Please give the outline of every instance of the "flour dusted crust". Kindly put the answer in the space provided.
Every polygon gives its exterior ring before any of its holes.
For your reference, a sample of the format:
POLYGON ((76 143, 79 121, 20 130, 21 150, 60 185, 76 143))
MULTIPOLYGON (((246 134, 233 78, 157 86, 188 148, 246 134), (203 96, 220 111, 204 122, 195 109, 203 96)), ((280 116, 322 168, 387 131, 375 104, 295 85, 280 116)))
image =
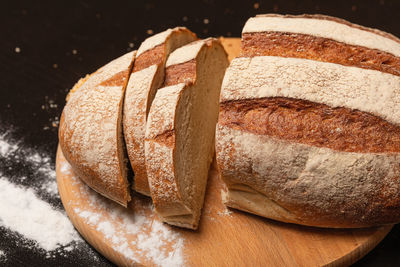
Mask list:
POLYGON ((75 171, 84 182, 99 193, 126 207, 130 197, 126 170, 127 158, 124 148, 121 123, 123 94, 136 52, 135 50, 111 62, 80 82, 70 95, 61 117, 59 133, 59 140, 63 153, 75 171))
POLYGON ((378 30, 364 27, 335 18, 321 15, 302 15, 298 16, 270 14, 249 19, 242 34, 241 56, 245 57, 264 56, 272 56, 302 58, 368 69, 376 70, 396 75, 400 75, 400 58, 397 52, 400 46, 400 40, 392 35, 378 30), (385 48, 393 48, 386 51, 378 49, 383 46, 385 48))
POLYGON ((210 38, 205 40, 198 41, 180 48, 173 52, 170 56, 167 63, 167 83, 176 83, 159 89, 151 107, 146 128, 146 140, 145 145, 146 163, 152 199, 156 210, 162 220, 170 224, 191 229, 197 229, 203 203, 209 167, 214 153, 214 141, 215 125, 217 118, 219 89, 221 84, 224 71, 228 64, 227 56, 221 44, 217 39, 210 38), (176 77, 183 71, 195 72, 187 75, 183 81, 176 77), (201 107, 211 112, 199 111, 192 107, 201 107), (188 176, 195 180, 187 180, 184 170, 189 170, 188 176), (213 74, 207 69, 217 68, 213 74), (194 126, 192 121, 197 119, 199 123, 194 126), (185 156, 192 157, 196 156, 197 161, 185 156), (203 133, 200 138, 195 133, 203 133), (191 146, 194 152, 188 152, 191 146), (205 142, 199 143, 201 138, 205 142))
POLYGON ((271 31, 304 34, 326 38, 349 44, 366 47, 383 51, 390 53, 396 56, 400 56, 400 43, 394 36, 382 32, 346 22, 342 20, 327 16, 315 15, 317 16, 281 16, 273 14, 269 15, 262 15, 251 18, 247 21, 243 29, 242 33, 259 32, 267 32, 271 31))
POLYGON ((250 98, 277 97, 284 97, 300 99, 326 104, 335 107, 346 107, 371 113, 395 124, 400 124, 400 77, 395 75, 376 71, 305 59, 264 56, 257 57, 240 57, 233 60, 225 76, 221 96, 221 102, 250 98))
POLYGON ((162 86, 164 79, 164 65, 170 53, 179 47, 196 40, 196 35, 184 27, 177 27, 165 31, 148 38, 143 42, 139 48, 137 58, 134 65, 133 72, 130 77, 125 96, 124 107, 123 124, 126 144, 130 162, 135 175, 133 187, 136 191, 148 196, 150 195, 145 164, 144 140, 147 117, 148 113, 157 89, 162 86))
POLYGON ((297 16, 264 15, 252 18, 247 22, 243 32, 241 57, 233 60, 226 73, 222 87, 220 114, 216 135, 217 162, 223 179, 227 186, 225 202, 228 206, 280 221, 312 226, 353 228, 400 222, 400 162, 397 139, 375 139, 386 145, 373 144, 367 149, 356 144, 353 148, 346 146, 351 143, 349 132, 355 134, 354 140, 382 133, 388 129, 393 129, 393 136, 400 134, 399 125, 400 84, 398 59, 400 46, 397 38, 384 32, 359 26, 332 17, 303 15, 297 16), (330 122, 345 126, 334 129, 335 133, 321 132, 328 128, 330 122), (385 129, 369 132, 375 126, 370 123, 381 123, 389 126, 385 129), (317 141, 324 134, 330 135, 322 142, 317 141), (319 53, 328 46, 327 54, 319 53), (342 140, 349 140, 348 143, 338 145, 342 140), (367 150, 374 147, 378 153, 367 150), (347 53, 336 53, 341 49, 347 53), (341 60, 347 55, 351 59, 341 60))
POLYGON ((162 214, 173 214, 174 216, 185 215, 190 215, 191 211, 182 201, 179 185, 175 180, 174 162, 175 128, 174 122, 176 115, 178 103, 181 99, 183 92, 186 86, 183 82, 178 84, 162 88, 158 93, 153 103, 146 131, 146 140, 155 140, 145 142, 147 170, 149 175, 150 188, 153 188, 152 198, 158 212, 162 214))
POLYGON ((398 153, 389 154, 365 153, 351 153, 305 145, 250 133, 218 125, 217 136, 218 165, 229 189, 227 200, 227 204, 240 209, 244 209, 262 216, 268 214, 270 218, 288 222, 314 226, 331 227, 365 227, 381 224, 397 223, 400 216, 393 214, 393 208, 400 207, 400 171, 399 167, 400 157, 398 153), (247 194, 246 201, 242 201, 239 193, 247 194))

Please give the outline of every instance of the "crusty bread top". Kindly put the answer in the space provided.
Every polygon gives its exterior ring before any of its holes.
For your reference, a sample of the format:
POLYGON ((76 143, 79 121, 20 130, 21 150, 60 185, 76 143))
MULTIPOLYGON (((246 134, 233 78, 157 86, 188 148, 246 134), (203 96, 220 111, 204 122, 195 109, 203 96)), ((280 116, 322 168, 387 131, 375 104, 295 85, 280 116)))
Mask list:
POLYGON ((79 80, 77 84, 75 84, 73 88, 70 92, 70 98, 76 92, 81 91, 85 91, 89 88, 113 81, 114 81, 115 86, 122 86, 126 80, 126 75, 121 75, 121 73, 127 73, 128 71, 127 66, 131 65, 132 58, 136 55, 136 50, 124 55, 116 59, 115 59, 99 69, 95 72, 90 75, 83 78, 79 80), (114 78, 118 77, 118 79, 114 78))
POLYGON ((123 122, 126 145, 130 162, 135 175, 133 187, 136 191, 146 195, 150 195, 150 191, 148 184, 147 173, 145 163, 145 150, 144 145, 145 129, 148 113, 152 104, 153 99, 157 91, 163 85, 165 69, 164 69, 167 58, 172 51, 197 39, 196 35, 189 30, 183 27, 176 27, 155 35, 145 40, 141 45, 139 49, 140 54, 135 61, 133 71, 130 77, 125 96, 123 122))
POLYGON ((185 83, 179 83, 179 84, 168 86, 163 88, 157 92, 157 96, 154 101, 156 101, 154 105, 152 105, 150 116, 148 121, 146 125, 146 139, 153 139, 174 129, 175 112, 175 108, 180 96, 180 92, 185 88, 185 83))
POLYGON ((129 70, 136 51, 134 51, 114 60, 94 73, 71 94, 63 112, 62 121, 60 125, 60 143, 65 156, 84 181, 95 190, 109 198, 125 206, 130 198, 127 182, 124 176, 124 162, 120 162, 121 153, 119 140, 120 120, 120 115, 124 85, 126 84, 129 70))
MULTIPOLYGON (((95 87, 106 87, 110 81, 114 80, 113 86, 122 86, 126 80, 126 76, 121 76, 121 73, 127 73, 133 57, 136 53, 136 51, 132 51, 112 61, 106 65, 99 69, 94 73, 78 81, 78 85, 79 86, 75 85, 70 93, 69 98, 70 101, 77 101, 81 96, 86 94, 89 90, 95 87), (119 77, 117 81, 113 78, 119 77)), ((77 121, 76 123, 81 123, 85 120, 88 118, 82 118, 79 121, 73 119, 80 118, 82 114, 78 114, 74 112, 69 112, 65 115, 72 120, 70 121, 77 121)), ((67 112, 71 108, 70 104, 65 106, 67 112)), ((75 125, 69 125, 71 127, 76 129, 75 125)), ((91 102, 95 105, 96 103, 91 102)), ((82 103, 80 105, 84 106, 82 103)), ((88 125, 90 126, 90 122, 88 125)))
MULTIPOLYGON (((175 172, 174 158, 173 154, 175 141, 175 129, 176 107, 182 96, 182 93, 186 85, 183 83, 166 87, 165 87, 158 91, 153 103, 146 128, 146 140, 154 140, 153 145, 157 145, 157 149, 152 150, 154 154, 150 155, 152 162, 152 167, 157 167, 158 171, 157 180, 151 180, 152 176, 148 177, 153 184, 153 187, 157 185, 157 195, 152 195, 153 201, 162 203, 175 202, 177 203, 181 201, 181 195, 179 185, 175 180, 175 175, 170 175, 175 172)), ((149 145, 146 141, 146 154, 149 150, 149 145)), ((188 209, 184 211, 188 214, 188 209)))
POLYGON ((221 103, 218 123, 231 128, 252 133, 320 147, 325 147, 340 151, 366 153, 400 153, 400 127, 368 113, 341 107, 332 108, 326 105, 298 99, 278 97, 251 99, 232 101, 221 103))
POLYGON ((384 51, 392 54, 396 56, 400 56, 400 42, 396 38, 389 34, 376 30, 349 23, 341 20, 325 16, 278 16, 275 14, 267 15, 269 14, 251 18, 247 21, 243 29, 243 33, 258 32, 282 32, 306 34, 330 39, 349 44, 361 46, 384 51))
POLYGON ((226 72, 222 87, 221 102, 243 99, 270 97, 285 97, 301 99, 324 104, 334 107, 345 107, 371 113, 388 121, 395 124, 400 124, 400 77, 378 71, 340 65, 336 64, 304 59, 262 56, 250 58, 235 58, 226 72))
POLYGON ((172 53, 170 55, 166 63, 166 67, 179 64, 184 63, 196 58, 197 55, 206 42, 210 41, 213 38, 207 38, 209 39, 199 40, 191 43, 187 45, 181 47, 177 49, 172 53))
MULTIPOLYGON (((328 227, 365 227, 379 224, 396 223, 399 219, 398 210, 400 203, 400 191, 398 162, 400 158, 398 153, 383 154, 367 153, 355 153, 339 151, 296 143, 247 132, 220 125, 217 132, 217 148, 218 162, 223 178, 230 190, 242 190, 246 192, 246 186, 260 193, 267 199, 272 200, 274 204, 283 207, 294 219, 288 217, 275 219, 308 225, 328 227)), ((260 202, 252 212, 256 212, 256 208, 263 209, 265 202, 260 202)), ((274 214, 258 214, 274 218, 274 214)))
MULTIPOLYGON (((175 107, 182 90, 184 89, 188 82, 182 82, 176 81, 176 82, 160 89, 157 93, 157 97, 155 98, 157 102, 152 109, 151 119, 149 119, 146 128, 146 139, 153 139, 158 136, 174 129, 174 122, 175 116, 170 112, 175 112, 175 107), (154 111, 156 107, 158 111, 154 111)), ((200 40, 189 44, 177 49, 172 53, 171 53, 167 62, 170 62, 170 68, 176 65, 184 65, 181 63, 189 62, 196 67, 196 58, 202 47, 216 40, 215 38, 207 38, 209 39, 200 40), (184 56, 180 57, 181 52, 184 56), (170 58, 172 58, 171 63, 170 58), (173 62, 178 62, 174 64, 173 62)), ((196 77, 196 68, 191 68, 191 77, 196 77)), ((170 75, 175 76, 175 73, 169 72, 167 70, 165 79, 168 80, 170 75)), ((193 83, 196 81, 191 79, 189 83, 193 83)))
POLYGON ((165 41, 170 34, 174 31, 182 30, 186 30, 186 28, 184 27, 176 27, 172 29, 168 29, 164 31, 154 35, 148 38, 144 41, 142 43, 139 48, 137 53, 137 57, 138 57, 143 53, 165 42, 165 41))

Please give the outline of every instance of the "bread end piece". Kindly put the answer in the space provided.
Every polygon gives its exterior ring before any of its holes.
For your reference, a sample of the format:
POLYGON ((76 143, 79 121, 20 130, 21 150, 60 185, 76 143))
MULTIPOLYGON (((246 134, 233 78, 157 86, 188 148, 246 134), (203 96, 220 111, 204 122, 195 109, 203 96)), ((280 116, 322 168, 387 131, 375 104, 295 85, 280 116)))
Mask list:
POLYGON ((90 187, 104 196, 126 207, 130 199, 129 183, 127 177, 127 157, 123 141, 122 126, 122 108, 124 91, 136 52, 133 51, 111 62, 83 80, 79 81, 70 95, 61 117, 59 132, 59 142, 64 155, 76 174, 90 187))

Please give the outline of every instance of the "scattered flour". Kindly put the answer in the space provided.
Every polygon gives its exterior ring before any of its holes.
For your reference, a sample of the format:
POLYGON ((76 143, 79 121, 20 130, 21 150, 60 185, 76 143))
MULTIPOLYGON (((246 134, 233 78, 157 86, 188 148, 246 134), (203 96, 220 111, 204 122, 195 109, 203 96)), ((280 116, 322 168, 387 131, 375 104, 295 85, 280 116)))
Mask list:
MULTIPOLYGON (((12 168, 9 175, 0 172, 0 227, 4 227, 22 236, 27 240, 33 241, 35 248, 43 249, 46 253, 46 258, 54 258, 58 255, 66 256, 73 251, 81 249, 84 242, 76 231, 64 212, 55 208, 42 198, 43 194, 59 201, 55 172, 51 157, 26 147, 20 142, 13 141, 7 134, 0 134, 0 160, 20 162, 28 166, 33 173, 20 175, 17 177, 11 176, 15 173, 12 168), (23 184, 35 177, 41 178, 28 186, 13 184, 14 180, 23 184)), ((72 181, 81 185, 80 194, 87 194, 90 209, 85 210, 75 206, 74 210, 88 224, 92 225, 112 243, 115 250, 119 252, 132 262, 139 262, 139 259, 144 258, 158 266, 180 266, 184 265, 183 249, 184 241, 180 234, 176 232, 156 219, 151 219, 142 212, 131 212, 97 194, 82 183, 74 176, 72 181), (135 236, 134 241, 127 238, 126 234, 135 236), (102 210, 107 210, 108 217, 102 216, 102 210)), ((60 167, 60 172, 72 174, 70 164, 66 163, 60 167)), ((8 255, 0 249, 0 260, 8 255)), ((150 212, 153 208, 150 203, 145 209, 150 212)), ((22 242, 21 245, 31 247, 30 242, 22 242)), ((93 257, 98 257, 92 253, 93 257)))
MULTIPOLYGON (((35 250, 38 249, 44 251, 46 258, 54 258, 57 256, 66 256, 74 250, 85 251, 86 254, 91 255, 94 261, 100 260, 90 249, 75 230, 65 213, 49 204, 43 197, 51 199, 60 202, 59 198, 54 167, 51 158, 47 155, 40 153, 26 146, 21 142, 17 142, 11 138, 9 134, 5 133, 0 133, 0 164, 7 164, 11 161, 14 165, 22 164, 23 168, 15 169, 11 167, 8 168, 10 175, 4 175, 5 168, 0 168, 0 227, 3 227, 23 237, 22 239, 15 239, 17 244, 26 248, 35 250), (29 187, 25 184, 29 181, 29 187), (18 186, 16 183, 24 184, 18 186)), ((6 256, 4 251, 0 250, 0 260, 6 256)))
MULTIPOLYGON (((102 197, 90 189, 84 184, 79 182, 78 178, 74 178, 76 183, 80 183, 80 192, 75 192, 81 195, 85 195, 88 200, 88 208, 84 209, 76 204, 74 210, 76 214, 85 220, 86 223, 94 226, 97 231, 101 232, 106 239, 112 244, 114 249, 133 262, 140 262, 140 258, 145 258, 154 265, 161 266, 180 266, 184 265, 183 249, 184 245, 184 240, 181 235, 152 216, 146 216, 145 212, 152 212, 153 207, 149 203, 144 206, 144 210, 128 210, 102 197), (102 216, 102 214, 107 214, 110 216, 102 216)), ((71 174, 70 164, 65 163, 61 166, 60 171, 67 174, 71 174)), ((75 205, 71 201, 70 205, 75 205)))
POLYGON ((5 134, 1 135, 0 136, 0 155, 1 157, 5 157, 10 154, 17 150, 18 147, 17 144, 11 144, 8 142, 4 140, 5 136, 5 134))
POLYGON ((39 246, 47 251, 55 250, 61 246, 65 246, 74 241, 79 241, 80 238, 70 221, 62 212, 55 210, 46 202, 38 198, 32 189, 25 189, 11 183, 3 177, 0 177, 0 225, 8 228, 13 231, 17 232, 25 237, 35 241, 39 246))
POLYGON ((222 211, 218 211, 218 215, 223 216, 229 216, 229 217, 231 216, 233 212, 227 208, 226 208, 222 211))
MULTIPOLYGON (((7 159, 17 162, 22 162, 30 167, 34 171, 33 175, 35 176, 44 177, 34 185, 36 191, 47 192, 51 197, 59 199, 56 178, 55 170, 53 165, 52 160, 48 155, 43 155, 32 149, 23 146, 20 142, 16 142, 8 138, 7 139, 7 134, 0 134, 0 158, 7 159)), ((23 176, 19 177, 17 178, 22 181, 27 178, 23 176)))

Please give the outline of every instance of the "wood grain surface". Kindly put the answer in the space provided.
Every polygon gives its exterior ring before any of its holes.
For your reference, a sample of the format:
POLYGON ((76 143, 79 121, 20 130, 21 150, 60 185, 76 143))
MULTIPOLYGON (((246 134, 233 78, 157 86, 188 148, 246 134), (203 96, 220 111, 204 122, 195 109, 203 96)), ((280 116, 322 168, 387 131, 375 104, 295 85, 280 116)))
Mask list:
MULTIPOLYGON (((227 210, 221 200, 221 193, 222 185, 214 164, 210 172, 205 204, 198 231, 187 230, 168 226, 171 230, 181 234, 184 241, 183 255, 186 266, 321 266, 325 265, 336 266, 348 266, 362 257, 378 244, 391 229, 392 225, 365 229, 321 229, 277 222, 235 210, 227 210)), ((92 204, 97 203, 92 201, 90 194, 98 194, 91 190, 71 172, 65 172, 67 163, 60 149, 58 149, 56 161, 57 183, 62 202, 69 217, 74 225, 81 234, 93 247, 110 260, 120 266, 131 266, 136 264, 150 266, 155 265, 147 257, 137 258, 136 262, 115 249, 109 238, 77 213, 77 209, 99 214, 103 217, 111 217, 109 209, 92 204)), ((159 219, 152 211, 149 198, 134 195, 133 200, 126 209, 120 208, 128 217, 137 211, 146 215, 150 221, 159 219)), ((114 222, 114 227, 120 231, 118 235, 126 237, 130 244, 137 239, 138 234, 124 233, 123 223, 117 218, 114 222)), ((116 205, 103 197, 102 202, 109 202, 110 207, 116 205)), ((135 245, 130 245, 130 249, 135 250, 135 245)))
MULTIPOLYGON (((185 265, 191 266, 346 266, 353 263, 365 255, 381 241, 391 229, 393 225, 364 229, 321 229, 277 222, 239 211, 228 209, 221 202, 221 192, 223 185, 220 179, 214 162, 210 171, 206 197, 199 229, 194 231, 167 226, 172 231, 178 233, 183 237, 184 243, 183 252, 185 265)), ((98 206, 90 199, 92 194, 98 194, 91 190, 71 172, 64 171, 68 165, 60 149, 58 149, 56 161, 57 183, 62 202, 71 221, 84 238, 97 250, 111 261, 120 266, 143 265, 150 266, 155 264, 149 258, 136 256, 134 260, 115 248, 108 237, 82 217, 77 214, 78 209, 100 214, 103 218, 111 218, 110 209, 98 206)), ((151 199, 135 194, 127 209, 116 207, 127 216, 139 212, 145 215, 149 221, 158 220, 151 207, 151 199)), ((131 242, 136 240, 139 233, 134 234, 126 232, 120 219, 116 218, 113 224, 119 235, 126 237, 131 250, 135 250, 136 246, 131 242)), ((240 52, 240 39, 221 39, 231 59, 240 52)), ((111 201, 103 198, 102 202, 114 205, 111 201)), ((142 231, 148 231, 147 227, 142 231)))

